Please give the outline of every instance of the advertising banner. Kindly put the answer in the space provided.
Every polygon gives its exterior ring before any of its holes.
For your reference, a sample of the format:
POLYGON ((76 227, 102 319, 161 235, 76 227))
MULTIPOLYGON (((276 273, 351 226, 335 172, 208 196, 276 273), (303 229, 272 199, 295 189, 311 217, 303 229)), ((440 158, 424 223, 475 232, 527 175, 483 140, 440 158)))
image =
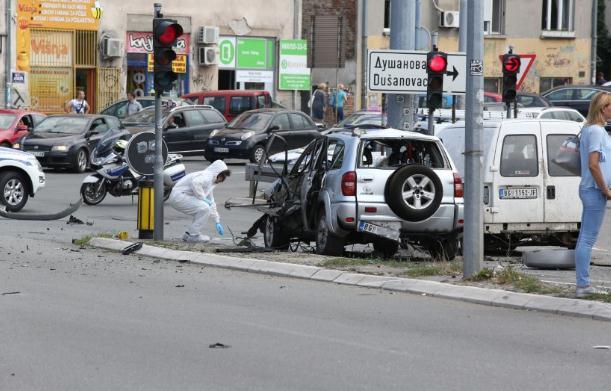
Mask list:
POLYGON ((307 40, 281 40, 279 54, 279 90, 310 90, 311 86, 310 75, 310 70, 307 66, 307 40))

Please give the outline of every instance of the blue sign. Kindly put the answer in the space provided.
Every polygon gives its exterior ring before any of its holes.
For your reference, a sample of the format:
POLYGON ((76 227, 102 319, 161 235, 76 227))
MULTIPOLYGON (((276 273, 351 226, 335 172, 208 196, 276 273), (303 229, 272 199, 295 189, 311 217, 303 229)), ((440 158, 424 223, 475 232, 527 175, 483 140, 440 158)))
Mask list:
POLYGON ((12 72, 12 83, 16 83, 23 84, 25 83, 25 73, 21 72, 12 72))

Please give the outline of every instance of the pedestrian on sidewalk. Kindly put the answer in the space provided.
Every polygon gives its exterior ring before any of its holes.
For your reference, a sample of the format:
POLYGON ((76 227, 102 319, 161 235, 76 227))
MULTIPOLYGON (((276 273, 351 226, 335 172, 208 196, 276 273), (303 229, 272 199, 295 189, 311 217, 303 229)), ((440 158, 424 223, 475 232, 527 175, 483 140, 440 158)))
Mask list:
POLYGON ((324 114, 326 107, 326 83, 319 83, 316 89, 313 93, 311 99, 312 119, 315 121, 322 122, 324 118, 324 114))
POLYGON ((231 173, 226 164, 221 160, 217 160, 204 170, 192 173, 179 180, 173 188, 169 198, 170 205, 175 209, 181 212, 193 216, 193 221, 187 228, 182 238, 184 242, 206 242, 210 240, 209 236, 201 234, 202 229, 210 216, 214 219, 216 231, 220 235, 224 235, 224 231, 216 205, 213 194, 213 189, 231 175, 231 173))
POLYGON ((89 105, 85 99, 85 92, 82 90, 78 90, 76 98, 73 99, 67 102, 65 106, 65 110, 67 113, 84 114, 88 114, 90 109, 89 105))
POLYGON ((576 298, 582 298, 592 294, 603 293, 591 286, 589 273, 592 249, 597 239, 605 214, 607 201, 611 196, 611 191, 609 187, 611 183, 611 140, 604 127, 611 118, 611 94, 602 92, 595 95, 590 104, 586 124, 581 131, 580 144, 581 172, 581 181, 579 187, 579 194, 583 207, 580 232, 575 251, 576 281, 576 298))
POLYGON ((336 122, 341 122, 344 118, 344 103, 346 99, 347 95, 345 91, 345 87, 343 84, 339 84, 335 93, 333 105, 336 112, 336 122))

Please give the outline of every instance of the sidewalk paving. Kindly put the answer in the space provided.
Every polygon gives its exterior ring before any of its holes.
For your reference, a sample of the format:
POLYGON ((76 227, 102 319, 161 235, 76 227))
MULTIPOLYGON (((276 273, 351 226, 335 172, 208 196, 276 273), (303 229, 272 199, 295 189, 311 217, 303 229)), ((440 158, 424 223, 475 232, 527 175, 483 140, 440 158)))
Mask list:
MULTIPOLYGON (((588 300, 581 300, 509 291, 495 288, 452 284, 443 282, 386 275, 376 275, 337 270, 304 264, 280 262, 253 258, 246 256, 231 256, 212 253, 178 250, 146 244, 134 254, 168 260, 185 261, 209 266, 225 268, 248 272, 253 272, 321 281, 401 292, 413 293, 469 302, 518 309, 534 310, 544 312, 611 321, 611 304, 588 300)), ((119 252, 133 242, 104 238, 93 238, 87 243, 94 247, 119 252)))

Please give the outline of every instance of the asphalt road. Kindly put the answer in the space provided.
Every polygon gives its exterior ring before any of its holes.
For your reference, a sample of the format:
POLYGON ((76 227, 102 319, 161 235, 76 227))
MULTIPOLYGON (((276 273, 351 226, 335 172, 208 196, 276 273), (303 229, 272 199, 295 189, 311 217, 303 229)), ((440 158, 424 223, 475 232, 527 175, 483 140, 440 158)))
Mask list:
POLYGON ((87 250, 79 252, 46 239, 26 240, 27 235, 14 235, 3 229, 0 238, 3 249, 0 261, 0 390, 38 391, 91 390, 235 390, 544 390, 609 389, 611 350, 593 349, 598 345, 611 345, 610 325, 605 322, 490 307, 440 299, 244 273, 87 250), (209 348, 219 342, 228 348, 209 348))

